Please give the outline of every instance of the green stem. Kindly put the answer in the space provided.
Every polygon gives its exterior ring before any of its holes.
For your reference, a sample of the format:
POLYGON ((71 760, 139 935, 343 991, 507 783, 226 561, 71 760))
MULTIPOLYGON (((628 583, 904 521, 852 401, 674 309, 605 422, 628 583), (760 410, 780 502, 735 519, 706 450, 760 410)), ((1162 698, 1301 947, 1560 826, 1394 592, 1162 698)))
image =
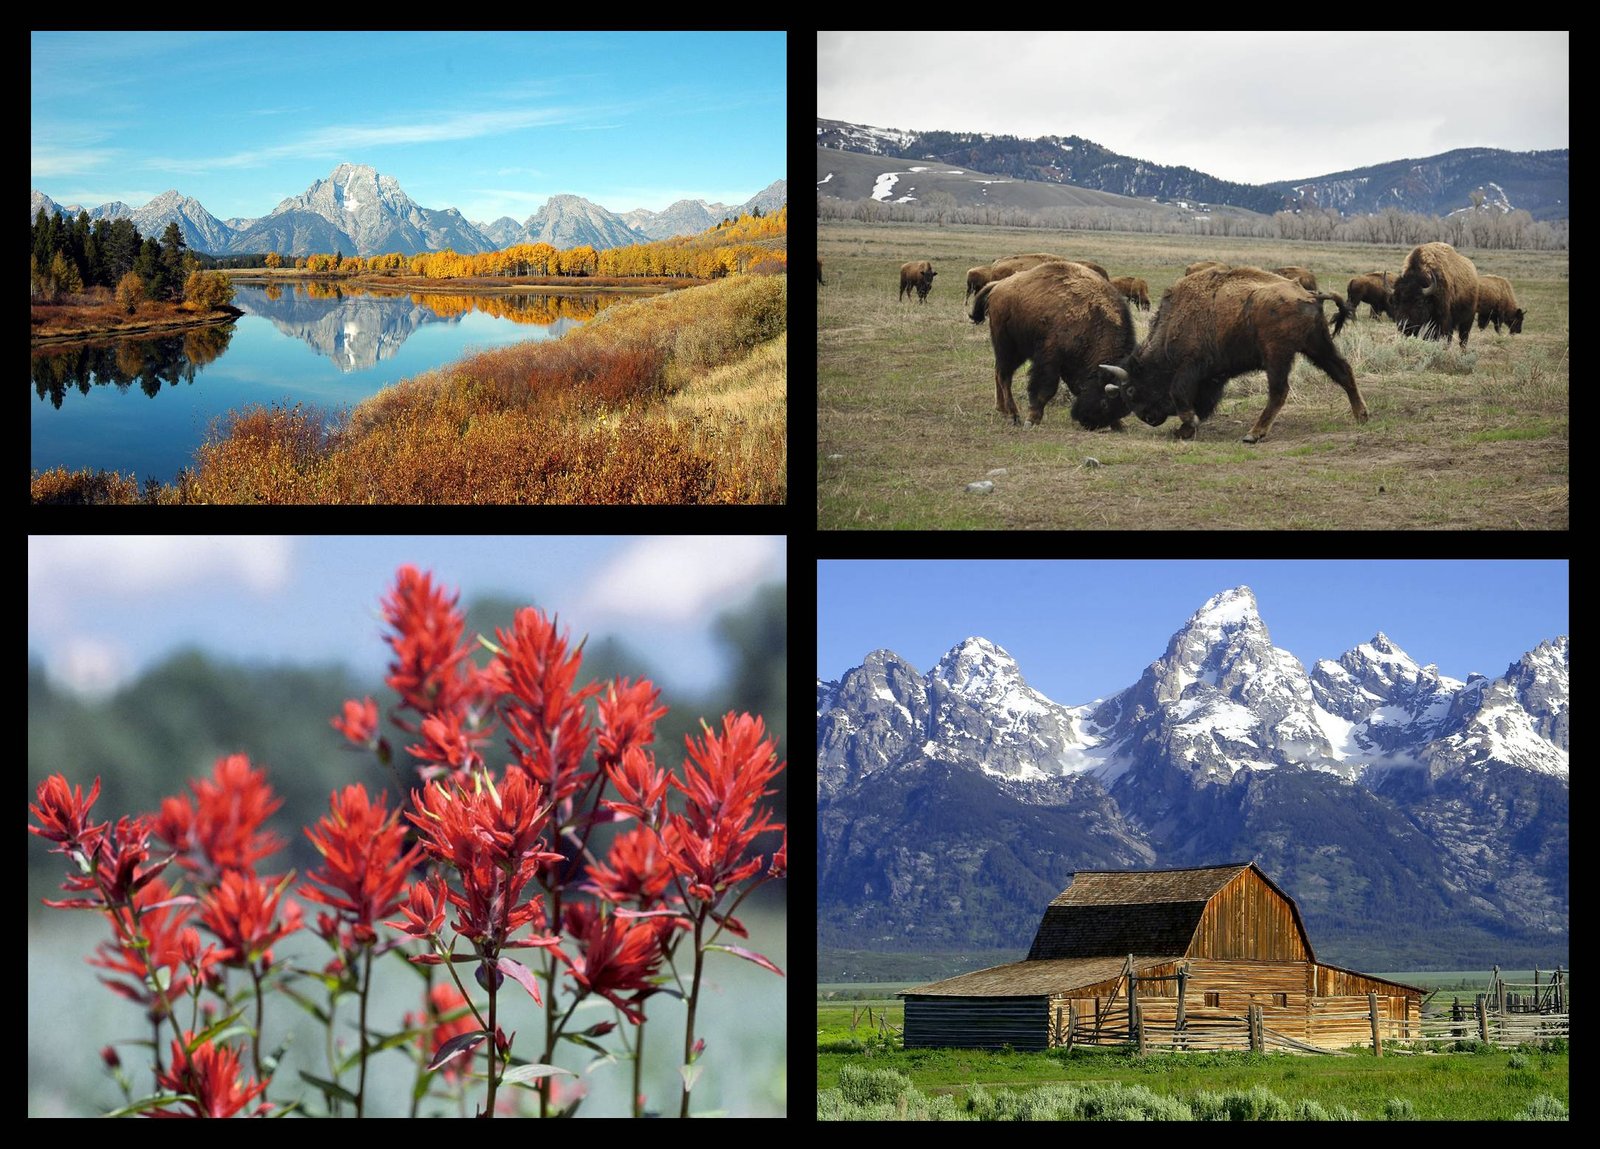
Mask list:
MULTIPOLYGON (((707 910, 703 907, 695 922, 695 960, 690 993, 687 1000, 687 1011, 684 1058, 682 1063, 685 1068, 692 1066, 694 1039, 694 1024, 704 956, 701 940, 707 910)), ((690 1082, 685 1078, 680 1109, 680 1118, 687 1118, 689 1114, 690 1082)))
POLYGON ((264 1002, 261 985, 261 977, 253 962, 249 966, 254 983, 256 1000, 256 1014, 255 1031, 252 1046, 253 1062, 257 1081, 265 1080, 260 1055, 264 1002))
POLYGON ((360 993, 360 1024, 358 1037, 360 1042, 360 1072, 357 1099, 357 1118, 364 1116, 364 1096, 368 1054, 367 1027, 367 1013, 372 965, 372 945, 365 947, 365 965, 360 993))
POLYGON ((632 1105, 634 1118, 642 1118, 642 1103, 641 1084, 645 1029, 645 1020, 641 1019, 636 1028, 636 1050, 634 1060, 633 1075, 632 1105))

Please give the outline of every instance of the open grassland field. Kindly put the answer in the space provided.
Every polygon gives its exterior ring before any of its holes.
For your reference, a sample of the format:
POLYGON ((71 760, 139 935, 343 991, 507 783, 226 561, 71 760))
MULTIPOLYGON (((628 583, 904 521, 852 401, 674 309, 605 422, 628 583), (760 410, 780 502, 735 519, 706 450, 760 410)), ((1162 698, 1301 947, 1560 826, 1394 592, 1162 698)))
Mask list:
POLYGON ((1568 1102, 1568 1054, 1531 1049, 1406 1055, 1395 1049, 1378 1058, 1366 1051, 1349 1056, 1302 1056, 1287 1054, 1162 1054, 1143 1057, 1119 1050, 1057 1050, 1046 1053, 933 1049, 905 1051, 835 1045, 818 1047, 818 1119, 883 1119, 1404 1120, 1479 1120, 1566 1119, 1568 1102))
MULTIPOLYGON (((1175 440, 1176 418, 1155 429, 1131 417, 1124 432, 1086 432, 1069 418, 1070 396, 1064 386, 1037 429, 1017 427, 996 411, 989 326, 972 324, 963 301, 966 270, 1009 254, 1040 251, 1098 262, 1113 275, 1147 280, 1152 310, 1133 313, 1137 338, 1144 339, 1163 293, 1192 261, 1213 258, 1240 265, 1309 267, 1323 290, 1345 295, 1352 276, 1374 270, 1397 272, 1410 248, 979 227, 936 228, 839 222, 818 229, 827 287, 818 286, 818 526, 823 529, 1566 529, 1568 522, 1569 277, 1566 253, 1466 250, 1479 272, 1508 278, 1527 314, 1521 335, 1473 327, 1466 348, 1403 336, 1365 307, 1334 341, 1352 367, 1371 415, 1365 425, 1353 421, 1344 391, 1297 355, 1288 400, 1266 440, 1251 446, 1240 441, 1267 402, 1264 372, 1231 380, 1219 407, 1189 443, 1175 440), (925 304, 897 300, 901 263, 928 258, 939 273, 925 304), (995 486, 987 496, 966 492, 966 484, 989 478, 995 486)), ((1026 411, 1027 365, 1013 379, 1013 393, 1026 411)))

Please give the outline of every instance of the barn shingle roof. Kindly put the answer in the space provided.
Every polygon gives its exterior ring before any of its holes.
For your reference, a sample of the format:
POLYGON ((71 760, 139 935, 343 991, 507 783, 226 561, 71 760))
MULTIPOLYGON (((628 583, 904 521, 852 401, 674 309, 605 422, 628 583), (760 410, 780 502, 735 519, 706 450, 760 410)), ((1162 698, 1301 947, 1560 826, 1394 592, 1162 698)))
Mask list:
MULTIPOLYGON (((1116 958, 1026 960, 964 974, 899 992, 901 996, 912 995, 991 997, 1033 996, 1058 994, 1119 977, 1124 971, 1127 958, 1126 954, 1116 958)), ((1134 957, 1136 971, 1152 964, 1177 961, 1181 954, 1164 957, 1134 957)))
POLYGON ((1130 954, 1186 954, 1209 899, 1252 864, 1247 862, 1182 870, 1086 872, 1075 873, 1072 883, 1048 905, 1029 953, 1029 961, 1070 958, 1125 957, 1130 954))

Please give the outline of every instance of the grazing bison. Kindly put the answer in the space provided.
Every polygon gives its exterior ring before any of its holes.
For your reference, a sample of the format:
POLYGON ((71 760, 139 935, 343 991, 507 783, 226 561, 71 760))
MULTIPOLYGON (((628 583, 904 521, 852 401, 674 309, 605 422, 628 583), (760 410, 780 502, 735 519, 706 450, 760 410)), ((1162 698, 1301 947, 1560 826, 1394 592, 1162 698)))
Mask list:
POLYGON ((1462 348, 1466 346, 1477 305, 1478 276, 1474 264, 1444 242, 1429 242, 1413 249, 1392 288, 1390 310, 1401 333, 1411 336, 1420 334, 1431 339, 1443 339, 1448 343, 1454 332, 1462 348))
POLYGON ((825 281, 822 274, 822 262, 819 256, 817 263, 818 280, 819 284, 825 285, 825 281))
POLYGON ((1142 311, 1148 311, 1150 307, 1147 282, 1143 279, 1134 277, 1119 277, 1110 281, 1128 300, 1142 311))
POLYGON ((1229 265, 1220 261, 1209 260, 1192 263, 1186 267, 1184 275, 1189 275, 1197 272, 1214 268, 1227 268, 1229 265))
POLYGON ((1117 364, 1103 363, 1101 369, 1113 381, 1102 387, 1086 387, 1073 403, 1073 417, 1088 428, 1106 425, 1130 412, 1154 427, 1175 414, 1180 418, 1178 438, 1193 439, 1199 421, 1215 411, 1229 378, 1263 368, 1268 376, 1269 400, 1243 442, 1256 443, 1267 435, 1287 396, 1290 369, 1295 355, 1301 353, 1347 391, 1354 417, 1364 422, 1369 416, 1349 365, 1334 346, 1321 305, 1331 299, 1339 309, 1333 332, 1337 334, 1350 313, 1342 297, 1332 293, 1311 293, 1299 285, 1260 268, 1211 269, 1180 278, 1164 293, 1158 314, 1144 343, 1117 364))
POLYGON ((1392 288, 1389 272, 1373 272, 1358 276, 1350 280, 1347 287, 1348 301, 1353 314, 1361 303, 1368 303, 1373 317, 1390 315, 1390 299, 1392 288))
POLYGON ((1317 292, 1318 286, 1314 274, 1308 269, 1297 265, 1271 269, 1274 274, 1298 283, 1312 293, 1317 292))
POLYGON ((1481 331, 1491 320, 1499 334, 1502 322, 1508 324, 1510 334, 1520 334, 1525 312, 1519 307, 1511 284, 1503 277, 1492 275, 1480 275, 1478 283, 1477 314, 1477 327, 1481 331))
POLYGON ((931 288, 933 279, 937 274, 929 261, 923 260, 905 263, 901 269, 899 298, 903 300, 913 289, 917 294, 919 302, 924 302, 931 288))
MULTIPOLYGON (((969 269, 967 276, 967 297, 969 298, 985 285, 1008 277, 1021 271, 1030 269, 1045 262, 1060 261, 1067 258, 1044 253, 1030 253, 999 258, 989 265, 969 269)), ((1110 279, 1108 272, 1101 265, 1085 260, 1074 260, 1105 278, 1110 279)))
MULTIPOLYGON (((1032 361, 1029 379, 1029 427, 1041 423, 1045 404, 1056 394, 1062 381, 1074 396, 1095 384, 1097 365, 1107 359, 1119 359, 1131 353, 1135 345, 1134 330, 1126 299, 1105 279, 1080 263, 1054 260, 982 287, 974 300, 971 318, 976 324, 988 317, 995 359, 996 409, 1019 422, 1011 378, 1024 361, 1032 361)), ((1103 424, 1120 430, 1114 419, 1103 424)))

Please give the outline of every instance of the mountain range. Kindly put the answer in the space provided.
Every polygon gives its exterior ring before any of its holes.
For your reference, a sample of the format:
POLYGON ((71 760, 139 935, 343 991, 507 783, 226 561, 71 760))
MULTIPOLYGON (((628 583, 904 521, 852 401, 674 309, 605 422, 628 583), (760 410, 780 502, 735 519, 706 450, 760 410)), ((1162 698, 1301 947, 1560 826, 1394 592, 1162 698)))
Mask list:
POLYGON ((1144 201, 1140 206, 1193 204, 1222 205, 1264 214, 1310 207, 1335 208, 1346 215, 1380 213, 1388 208, 1441 216, 1478 205, 1482 210, 1527 210, 1534 220, 1569 218, 1569 150, 1518 152, 1486 148, 1459 149, 1430 157, 1401 159, 1353 170, 1254 186, 1223 180, 1185 166, 1166 165, 1124 155, 1076 135, 1024 138, 986 133, 889 129, 818 118, 819 190, 843 198, 866 198, 859 182, 825 182, 833 153, 848 152, 894 160, 931 161, 967 173, 973 195, 994 203, 992 182, 995 178, 1102 192, 1144 201))
POLYGON ((709 204, 702 200, 680 200, 659 213, 637 208, 621 216, 578 196, 556 195, 521 224, 507 216, 488 224, 469 221, 456 208, 428 209, 413 202, 394 178, 365 165, 342 164, 299 195, 282 200, 268 216, 220 220, 192 198, 170 190, 136 210, 117 200, 88 210, 77 204, 62 206, 36 189, 31 194, 30 220, 42 209, 74 217, 85 209, 91 220, 130 217, 143 235, 159 237, 169 222, 177 222, 189 248, 215 255, 275 252, 285 255, 340 252, 365 256, 398 251, 404 254, 450 249, 465 255, 493 251, 518 244, 545 242, 564 250, 586 244, 600 250, 701 232, 730 216, 755 209, 771 211, 786 202, 786 180, 777 180, 740 205, 709 204))
POLYGON ((883 952, 1025 951, 1041 911, 1077 870, 1181 867, 1252 857, 1296 899, 1323 959, 1383 969, 1470 968, 1565 960, 1568 940, 1568 640, 1541 640, 1496 679, 1473 673, 1464 683, 1420 664, 1382 633, 1341 656, 1305 664, 1273 645, 1249 587, 1234 587, 1207 600, 1135 683, 1095 703, 1064 706, 1031 689, 1008 652, 978 636, 954 646, 926 676, 889 650, 874 651, 836 682, 818 681, 819 946, 883 952))

